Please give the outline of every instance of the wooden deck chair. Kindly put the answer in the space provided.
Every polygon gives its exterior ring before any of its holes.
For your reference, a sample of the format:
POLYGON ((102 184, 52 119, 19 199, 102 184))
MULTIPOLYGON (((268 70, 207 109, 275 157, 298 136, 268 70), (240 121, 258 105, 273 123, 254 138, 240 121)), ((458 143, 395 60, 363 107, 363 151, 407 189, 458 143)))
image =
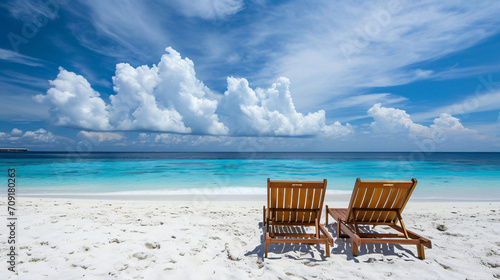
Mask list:
POLYGON ((413 244, 417 246, 418 257, 421 259, 425 258, 423 245, 431 249, 431 241, 421 236, 406 229, 401 216, 402 212, 412 193, 417 183, 416 178, 409 181, 363 181, 358 178, 356 181, 349 205, 347 209, 338 209, 326 207, 326 225, 328 225, 328 214, 332 216, 337 222, 337 237, 351 237, 353 256, 357 256, 357 247, 364 243, 382 243, 405 244, 413 244), (366 233, 360 232, 359 225, 388 225, 400 233, 366 233), (342 234, 343 231, 347 235, 342 234))
POLYGON ((323 181, 271 181, 268 177, 267 182, 268 200, 267 202, 268 208, 263 207, 263 226, 265 230, 265 256, 267 259, 268 253, 268 247, 270 243, 293 243, 316 244, 326 244, 326 256, 330 257, 330 245, 333 245, 333 239, 327 231, 320 223, 321 216, 327 183, 326 179, 323 181), (315 232, 310 234, 305 233, 302 228, 306 226, 315 226, 315 232), (297 230, 290 230, 293 228, 297 230))

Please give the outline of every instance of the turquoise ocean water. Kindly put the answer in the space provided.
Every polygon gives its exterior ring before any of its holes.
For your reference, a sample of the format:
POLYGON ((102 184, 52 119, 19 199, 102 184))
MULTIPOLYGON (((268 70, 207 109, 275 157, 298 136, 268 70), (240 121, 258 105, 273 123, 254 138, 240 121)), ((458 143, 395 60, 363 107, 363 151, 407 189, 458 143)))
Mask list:
POLYGON ((500 200, 500 153, 434 153, 430 154, 406 153, 85 153, 22 152, 18 153, 0 153, 0 170, 5 186, 7 186, 7 169, 16 168, 18 194, 73 194, 86 193, 165 194, 188 194, 200 192, 211 194, 264 194, 266 189, 266 179, 299 180, 328 180, 328 189, 330 193, 351 193, 356 178, 367 179, 376 179, 409 180, 417 177, 418 184, 413 197, 428 199, 461 199, 500 200))

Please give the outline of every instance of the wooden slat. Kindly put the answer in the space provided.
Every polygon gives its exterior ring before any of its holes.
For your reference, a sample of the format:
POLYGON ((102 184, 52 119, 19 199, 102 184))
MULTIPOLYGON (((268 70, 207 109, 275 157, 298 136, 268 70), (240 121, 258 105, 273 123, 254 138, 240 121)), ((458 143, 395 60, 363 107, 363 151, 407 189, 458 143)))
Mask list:
POLYGON ((269 198, 269 215, 270 213, 269 217, 270 219, 274 219, 275 217, 274 207, 275 209, 276 207, 277 189, 273 188, 269 188, 270 197, 269 198))
MULTIPOLYGON (((277 204, 276 208, 284 208, 284 195, 285 189, 283 188, 278 188, 277 191, 277 204)), ((284 211, 276 211, 277 216, 276 219, 278 221, 283 221, 284 215, 284 211)))
POLYGON ((417 245, 415 244, 420 244, 420 241, 415 239, 399 239, 385 238, 381 239, 373 238, 361 238, 361 242, 364 243, 384 243, 403 244, 412 244, 417 245))
MULTIPOLYGON (((357 196, 351 209, 354 208, 360 208, 362 205, 365 199, 367 190, 366 188, 362 188, 360 187, 357 192, 357 196)), ((358 213, 351 215, 355 218, 353 219, 356 220, 358 219, 359 212, 358 213)))
POLYGON ((328 211, 331 216, 335 219, 340 219, 344 221, 348 218, 347 217, 348 209, 344 208, 329 208, 328 211))
MULTIPOLYGON (((285 188, 285 195, 284 200, 285 198, 284 207, 285 208, 289 209, 291 208, 292 188, 285 188)), ((284 211, 284 221, 291 221, 291 211, 284 211)))
POLYGON ((302 237, 313 238, 314 236, 314 234, 301 234, 288 232, 284 232, 282 233, 278 233, 274 234, 274 236, 278 236, 283 237, 283 236, 290 237, 302 237))
POLYGON ((392 180, 390 181, 368 180, 362 180, 363 186, 369 188, 375 188, 380 187, 384 185, 391 185, 389 184, 397 185, 403 188, 408 189, 412 186, 413 182, 411 181, 392 180))
POLYGON ((351 208, 360 208, 362 204, 367 190, 366 188, 362 188, 358 187, 355 198, 353 202, 353 205, 351 205, 351 208))
POLYGON ((354 218, 352 214, 352 207, 355 207, 362 202, 357 202, 363 198, 361 194, 359 194, 359 184, 360 180, 361 179, 357 178, 353 192, 349 203, 348 210, 347 218, 346 222, 351 222, 353 219, 354 218))
POLYGON ((357 224, 362 225, 385 225, 390 226, 394 224, 395 223, 389 222, 360 222, 357 224))
MULTIPOLYGON (((400 189, 398 196, 395 198, 394 203, 391 208, 395 208, 400 209, 404 202, 407 197, 408 191, 407 189, 400 189)), ((387 221, 395 221, 396 219, 396 212, 390 212, 387 217, 387 221)))
POLYGON ((308 209, 292 208, 275 208, 276 211, 285 211, 302 212, 316 212, 320 210, 318 209, 308 209))
POLYGON ((398 211, 401 209, 399 208, 378 208, 372 207, 369 207, 365 208, 352 208, 358 211, 398 211))
POLYGON ((317 219, 320 221, 321 219, 322 211, 324 203, 325 195, 326 197, 326 191, 327 181, 325 178, 323 181, 323 188, 321 190, 321 195, 319 205, 319 211, 317 215, 317 219))
POLYGON ((411 179, 412 183, 411 187, 408 192, 407 198, 406 200, 401 207, 400 213, 402 213, 407 203, 415 188, 417 183, 417 179, 413 178, 411 179))
POLYGON ((301 188, 302 187, 311 187, 322 188, 323 186, 323 181, 301 181, 283 180, 271 180, 271 181, 275 187, 291 186, 289 185, 293 184, 297 185, 298 184, 302 184, 301 188))
POLYGON ((404 234, 385 233, 361 233, 358 235, 362 238, 406 238, 404 234))
POLYGON ((315 223, 313 222, 309 223, 301 222, 281 222, 271 221, 270 220, 269 225, 282 226, 294 226, 299 225, 308 226, 315 226, 315 223))
MULTIPOLYGON (((383 188, 381 194, 378 204, 374 207, 379 208, 384 208, 387 202, 388 197, 390 193, 390 189, 388 188, 383 188)), ((380 218, 382 214, 382 212, 377 212, 379 213, 375 213, 372 218, 372 221, 380 221, 380 218)))
MULTIPOLYGON (((368 208, 368 206, 370 202, 374 192, 374 189, 372 188, 365 188, 366 190, 366 192, 362 203, 360 207, 358 208, 368 208)), ((362 221, 365 219, 367 211, 356 211, 357 213, 356 221, 362 221)))
MULTIPOLYGON (((392 208, 394 201, 398 195, 400 191, 399 189, 395 188, 390 188, 390 192, 391 192, 384 208, 392 208)), ((382 213, 379 221, 382 222, 392 222, 392 220, 390 219, 388 219, 388 217, 390 213, 388 212, 386 213, 382 213)))
MULTIPOLYGON (((308 209, 314 208, 313 207, 313 202, 318 192, 318 190, 316 189, 309 189, 307 195, 305 208, 308 209)), ((304 221, 311 222, 313 222, 315 217, 315 213, 311 212, 305 212, 304 215, 304 221)))
MULTIPOLYGON (((292 199, 291 208, 298 209, 299 207, 299 193, 300 189, 299 188, 295 188, 292 195, 292 199)), ((296 211, 291 214, 291 219, 290 221, 296 222, 298 217, 298 212, 296 211)))
MULTIPOLYGON (((303 209, 307 208, 306 207, 306 204, 307 194, 310 190, 301 188, 300 191, 298 208, 303 209)), ((297 221, 300 222, 304 222, 304 212, 298 212, 298 216, 297 221)))
MULTIPOLYGON (((305 185, 303 183, 303 185, 299 187, 301 188, 312 189, 320 189, 323 187, 321 186, 305 185)), ((273 186, 273 188, 278 188, 276 189, 283 188, 287 188, 291 186, 292 185, 279 185, 277 186, 273 186)))
MULTIPOLYGON (((378 205, 381 194, 383 190, 383 188, 375 188, 370 202, 368 206, 368 208, 375 208, 377 204, 378 205)), ((375 217, 375 213, 380 214, 375 211, 367 211, 365 217, 364 221, 372 221, 373 217, 374 215, 375 217)))
POLYGON ((401 191, 399 196, 396 200, 395 204, 394 204, 393 208, 396 208, 401 209, 401 208, 406 200, 408 196, 408 190, 403 190, 405 191, 401 191))
POLYGON ((313 244, 326 244, 328 241, 329 243, 328 238, 324 237, 316 239, 316 238, 307 239, 283 238, 272 238, 267 242, 274 243, 294 243, 313 244))
POLYGON ((269 204, 269 208, 276 208, 277 206, 276 202, 277 196, 277 189, 271 187, 270 190, 269 204))
POLYGON ((315 195, 313 200, 312 207, 310 208, 317 209, 318 209, 318 213, 317 211, 313 216, 312 214, 311 220, 313 220, 320 217, 317 216, 320 212, 321 214, 320 210, 322 206, 321 204, 322 204, 321 198, 325 196, 322 196, 323 189, 316 189, 315 191, 315 195))

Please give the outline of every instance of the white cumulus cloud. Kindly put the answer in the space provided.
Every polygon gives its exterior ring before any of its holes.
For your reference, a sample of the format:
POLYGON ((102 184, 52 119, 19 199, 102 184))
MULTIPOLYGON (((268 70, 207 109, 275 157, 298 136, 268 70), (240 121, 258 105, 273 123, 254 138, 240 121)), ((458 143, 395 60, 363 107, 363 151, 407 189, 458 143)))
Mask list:
POLYGON ((13 128, 11 132, 11 135, 22 135, 22 130, 15 128, 13 128))
POLYGON ((217 102, 208 88, 200 81, 196 79, 193 62, 187 58, 182 59, 179 53, 170 48, 166 48, 167 54, 163 55, 159 65, 150 67, 146 65, 135 68, 125 63, 118 64, 113 79, 115 95, 110 96, 111 104, 106 104, 99 93, 95 91, 84 77, 60 68, 60 72, 55 80, 50 82, 51 86, 46 95, 36 95, 34 100, 51 105, 51 111, 57 125, 104 131, 117 130, 135 130, 166 131, 180 133, 219 134, 228 134, 228 129, 218 119, 214 113, 217 107, 217 102))
POLYGON ((187 58, 182 59, 179 53, 171 48, 167 48, 168 55, 163 55, 161 61, 158 66, 158 84, 156 96, 162 104, 173 106, 182 116, 185 123, 189 127, 195 132, 205 134, 227 134, 228 130, 226 126, 218 121, 218 117, 215 113, 218 103, 214 98, 210 90, 200 81, 196 77, 193 62, 187 58))
POLYGON ((56 135, 42 128, 36 130, 23 132, 22 130, 15 128, 14 127, 10 133, 6 132, 0 132, 0 140, 6 144, 17 145, 25 145, 30 146, 37 145, 54 144, 69 143, 73 142, 71 139, 64 137, 56 135))
POLYGON ((56 142, 57 138, 56 136, 42 128, 41 128, 35 131, 28 131, 24 133, 25 134, 20 137, 24 140, 30 140, 34 142, 39 142, 52 143, 56 142))
POLYGON ((77 127, 87 129, 108 130, 112 128, 109 122, 108 111, 107 106, 101 97, 99 93, 94 90, 85 78, 72 72, 67 71, 60 66, 56 80, 49 81, 52 87, 48 90, 46 95, 36 95, 35 100, 42 103, 46 103, 52 105, 51 110, 52 115, 55 119, 56 125, 64 126, 77 127))
POLYGON ((370 125, 375 132, 383 133, 387 133, 408 132, 412 135, 419 134, 423 134, 427 133, 428 128, 418 124, 416 124, 411 120, 410 115, 406 113, 406 111, 394 108, 381 107, 381 103, 377 103, 371 108, 366 112, 375 120, 370 125))
POLYGON ((353 130, 349 123, 344 126, 337 122, 331 125, 325 124, 325 112, 322 110, 304 115, 296 111, 289 89, 290 81, 286 78, 281 77, 270 88, 266 89, 257 88, 255 91, 249 87, 248 81, 243 78, 227 77, 228 88, 223 97, 218 112, 229 128, 233 135, 287 136, 305 136, 310 135, 325 134, 337 136, 350 134, 353 130))
POLYGON ((435 118, 432 125, 426 126, 419 124, 413 122, 410 116, 406 111, 394 108, 390 108, 382 107, 380 103, 378 103, 368 110, 367 114, 375 120, 370 125, 374 132, 379 133, 395 134, 400 133, 407 134, 413 138, 418 137, 433 138, 437 140, 443 140, 449 135, 472 134, 477 134, 475 130, 465 128, 458 118, 456 118, 447 113, 443 113, 437 118, 435 118))
MULTIPOLYGON (((197 78, 193 62, 187 58, 183 59, 178 52, 169 47, 159 63, 150 67, 145 65, 135 68, 126 63, 117 64, 112 88, 116 94, 109 96, 110 104, 106 103, 98 92, 94 90, 85 78, 62 68, 54 81, 50 81, 51 86, 46 95, 38 94, 34 99, 51 107, 51 113, 56 125, 73 127, 97 131, 152 131, 181 133, 186 134, 248 136, 312 136, 317 135, 344 136, 354 132, 350 124, 343 125, 338 122, 327 124, 325 120, 325 110, 304 114, 297 112, 289 89, 290 81, 286 78, 280 78, 268 89, 250 89, 247 79, 228 77, 228 89, 222 97, 216 95, 197 78)), ((87 132, 81 132, 81 136, 92 136, 87 132)))
POLYGON ((442 113, 438 118, 434 119, 434 124, 430 126, 431 128, 438 129, 447 129, 457 131, 465 131, 469 130, 467 129, 460 123, 459 119, 456 118, 446 113, 442 113))
POLYGON ((114 89, 118 94, 110 97, 112 106, 111 111, 111 119, 116 128, 122 130, 131 130, 135 129, 165 131, 170 131, 182 133, 192 132, 182 121, 182 116, 172 107, 166 107, 158 103, 154 91, 158 84, 158 69, 155 65, 151 68, 145 65, 135 68, 125 63, 121 63, 116 66, 116 75, 113 77, 114 89))

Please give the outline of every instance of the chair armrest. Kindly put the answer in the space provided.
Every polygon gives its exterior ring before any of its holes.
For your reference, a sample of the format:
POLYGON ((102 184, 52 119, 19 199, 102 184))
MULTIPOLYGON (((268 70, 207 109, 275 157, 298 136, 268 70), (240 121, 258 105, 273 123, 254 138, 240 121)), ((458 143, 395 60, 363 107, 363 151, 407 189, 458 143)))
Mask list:
POLYGON ((329 232, 326 229, 323 225, 319 224, 319 228, 324 235, 326 236, 329 241, 330 245, 333 246, 333 239, 329 232))

